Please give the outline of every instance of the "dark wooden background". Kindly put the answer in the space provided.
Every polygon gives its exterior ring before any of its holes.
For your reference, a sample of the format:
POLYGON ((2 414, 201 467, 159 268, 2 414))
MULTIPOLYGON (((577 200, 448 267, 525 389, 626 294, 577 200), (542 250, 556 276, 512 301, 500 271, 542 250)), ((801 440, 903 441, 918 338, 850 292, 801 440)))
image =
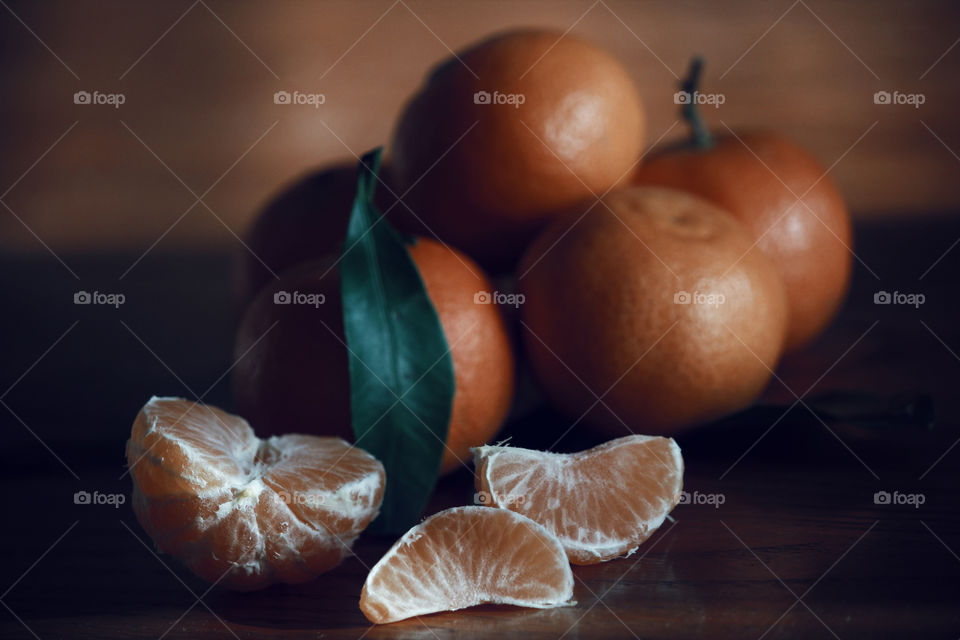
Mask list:
POLYGON ((7 2, 0 10, 0 55, 3 61, 0 108, 0 192, 8 209, 0 207, 0 248, 43 252, 41 241, 56 250, 113 248, 144 251, 158 241, 157 250, 217 245, 231 248, 255 211, 278 187, 310 168, 361 153, 388 140, 397 112, 438 59, 496 30, 519 25, 547 26, 592 38, 625 61, 641 89, 649 112, 648 142, 680 136, 672 95, 693 53, 707 58, 705 90, 724 93, 726 104, 706 114, 713 127, 770 127, 791 134, 829 166, 857 215, 915 215, 960 207, 956 184, 960 150, 958 4, 947 0, 651 2, 620 1, 396 0, 325 2, 227 2, 215 0, 152 3, 109 0, 101 2, 7 2), (327 102, 319 109, 273 105, 275 90, 324 93, 327 102), (73 104, 77 90, 123 93, 127 101, 118 109, 73 104), (924 94, 922 107, 874 105, 877 90, 924 94), (19 179, 53 145, 40 163, 19 179))
MULTIPOLYGON (((0 141, 0 497, 0 638, 462 637, 466 635, 639 638, 960 637, 960 518, 957 504, 960 358, 960 192, 957 5, 946 2, 454 2, 168 3, 0 3, 0 141), (552 25, 600 40, 627 61, 648 100, 651 140, 671 128, 673 84, 693 51, 708 56, 708 88, 725 93, 728 103, 707 117, 718 127, 768 126, 790 133, 830 165, 857 218, 855 280, 847 305, 828 333, 807 352, 783 364, 759 407, 682 436, 687 491, 723 495, 722 506, 680 505, 669 522, 630 559, 575 569, 577 606, 548 612, 494 606, 371 629, 356 606, 365 574, 391 541, 363 536, 353 560, 311 584, 240 595, 208 588, 167 557, 157 557, 129 508, 73 504, 75 491, 131 494, 122 451, 135 413, 151 395, 181 395, 232 408, 228 379, 235 321, 229 294, 230 266, 246 223, 270 192, 309 168, 385 142, 396 111, 432 62, 491 30, 515 24, 552 25), (938 415, 932 428, 890 423, 888 409, 866 421, 814 417, 810 410, 829 392, 865 394, 882 405, 927 394, 938 415), (274 106, 276 89, 324 91, 328 102, 318 111, 274 106), (80 90, 123 91, 128 101, 119 109, 73 105, 72 93, 80 90), (71 304, 76 290, 123 292, 128 301, 119 309, 71 304), (877 89, 925 94, 921 109, 873 105, 877 89), (920 308, 872 304, 880 290, 926 295, 920 308), (921 507, 875 504, 878 490, 923 495, 921 507)), ((506 431, 520 445, 547 446, 568 423, 541 407, 513 420, 506 431)), ((464 470, 442 481, 429 510, 467 503, 472 499, 471 474, 464 470)), ((597 440, 575 428, 556 447, 573 451, 597 440)))
MULTIPOLYGON (((876 221, 857 226, 859 263, 849 301, 835 325, 811 350, 782 365, 761 406, 678 438, 686 460, 685 489, 724 497, 720 507, 688 504, 631 558, 575 570, 577 607, 548 611, 496 607, 434 616, 371 629, 357 608, 364 575, 391 541, 361 537, 356 558, 312 583, 241 595, 208 588, 168 557, 157 557, 129 508, 73 504, 75 491, 131 494, 122 451, 134 415, 151 394, 178 394, 232 407, 225 374, 230 364, 233 318, 225 286, 230 262, 228 254, 152 254, 130 275, 128 303, 119 309, 71 305, 76 282, 54 259, 5 257, 0 264, 4 356, 0 361, 0 430, 0 492, 6 512, 0 537, 0 637, 74 638, 451 637, 516 634, 528 637, 763 638, 956 638, 960 633, 960 511, 957 500, 960 417, 956 403, 960 366, 960 306, 956 286, 960 251, 949 251, 960 235, 957 217, 930 222, 876 221), (882 403, 929 393, 937 404, 934 428, 891 424, 880 415, 864 423, 814 418, 809 409, 831 392, 866 394, 882 403), (873 305, 873 295, 880 290, 924 293, 927 302, 918 308, 873 305), (924 495, 921 507, 874 504, 877 491, 924 495)), ((520 446, 546 447, 567 429, 567 421, 542 408, 512 422, 505 431, 520 446)), ((108 282, 136 256, 77 256, 65 257, 86 282, 108 282)), ((471 502, 472 475, 466 469, 442 481, 429 511, 471 502)), ((558 443, 557 450, 576 450, 596 443, 596 436, 575 428, 558 443)))

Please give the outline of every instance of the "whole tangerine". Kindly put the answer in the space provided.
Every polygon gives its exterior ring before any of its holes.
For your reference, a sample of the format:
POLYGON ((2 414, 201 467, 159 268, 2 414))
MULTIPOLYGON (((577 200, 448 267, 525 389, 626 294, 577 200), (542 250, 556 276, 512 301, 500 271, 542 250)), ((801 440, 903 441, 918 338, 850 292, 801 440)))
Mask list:
POLYGON ((631 433, 670 434, 744 408, 756 399, 768 382, 780 356, 786 330, 787 312, 783 283, 765 254, 754 247, 750 233, 734 217, 708 202, 684 192, 660 188, 635 187, 612 191, 588 216, 574 211, 550 224, 524 255, 518 280, 526 301, 521 310, 525 344, 533 371, 552 403, 567 415, 617 437, 631 433))
MULTIPOLYGON (((238 309, 242 310, 268 282, 274 281, 279 274, 302 263, 315 260, 325 260, 332 265, 342 251, 344 239, 356 191, 357 179, 356 163, 334 165, 308 173, 285 187, 269 201, 255 217, 244 236, 244 246, 237 255, 234 266, 234 296, 238 309)), ((383 213, 396 204, 389 188, 377 189, 376 203, 383 213)), ((389 186, 389 167, 382 167, 380 180, 389 186)))
MULTIPOLYGON (((336 436, 352 441, 347 344, 345 344, 338 268, 316 261, 286 272, 274 284, 268 284, 250 305, 240 327, 235 348, 234 391, 242 414, 266 433, 294 432, 336 436), (275 304, 275 293, 294 291, 306 296, 314 295, 315 304, 275 304)), ((408 249, 418 269, 445 334, 453 362, 455 391, 441 473, 448 473, 471 459, 469 448, 487 443, 498 432, 510 409, 514 387, 515 358, 505 322, 497 305, 488 299, 476 302, 475 295, 493 290, 489 280, 477 264, 459 252, 429 239, 417 238, 408 249)))
POLYGON ((472 46, 441 64, 406 106, 393 133, 389 154, 397 189, 410 207, 396 207, 395 224, 410 232, 441 239, 467 252, 495 274, 511 268, 534 235, 557 211, 627 180, 642 151, 645 129, 642 102, 629 72, 611 54, 580 38, 550 30, 524 29, 500 33, 472 46))

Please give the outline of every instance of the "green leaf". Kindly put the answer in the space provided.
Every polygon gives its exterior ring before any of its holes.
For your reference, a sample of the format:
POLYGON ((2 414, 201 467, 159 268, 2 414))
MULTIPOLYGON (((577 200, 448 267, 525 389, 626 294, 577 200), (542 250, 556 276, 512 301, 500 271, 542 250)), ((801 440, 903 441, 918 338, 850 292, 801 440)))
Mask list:
POLYGON ((397 231, 385 220, 372 201, 381 155, 380 147, 364 156, 358 168, 357 193, 348 227, 340 268, 345 335, 349 353, 350 405, 356 444, 376 456, 385 466, 387 482, 381 513, 372 528, 383 533, 401 533, 417 522, 434 487, 444 449, 455 388, 452 359, 439 318, 418 271, 397 231))

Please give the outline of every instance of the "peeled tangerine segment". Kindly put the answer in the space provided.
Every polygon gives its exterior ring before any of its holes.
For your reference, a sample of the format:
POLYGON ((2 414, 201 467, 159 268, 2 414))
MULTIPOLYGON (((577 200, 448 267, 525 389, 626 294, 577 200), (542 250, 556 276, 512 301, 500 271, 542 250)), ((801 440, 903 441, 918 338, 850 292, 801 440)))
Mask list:
POLYGON ((291 435, 259 439, 245 420, 214 407, 193 403, 183 399, 153 397, 136 417, 127 446, 127 460, 134 486, 133 507, 139 521, 161 551, 183 560, 192 571, 207 581, 238 590, 258 589, 275 582, 297 583, 307 581, 339 564, 350 552, 354 540, 378 513, 385 486, 384 467, 372 456, 338 438, 291 435))
POLYGON ((474 449, 476 469, 476 487, 487 504, 520 513, 540 523, 560 540, 571 562, 575 564, 594 564, 633 553, 656 530, 679 501, 682 489, 683 463, 679 447, 672 438, 633 435, 616 439, 582 452, 564 454, 501 446, 485 446, 474 449))
POLYGON ((472 506, 449 509, 436 514, 410 529, 371 570, 363 588, 360 604, 361 610, 371 622, 379 624, 442 611, 451 611, 486 603, 505 604, 541 608, 548 608, 572 604, 573 576, 564 551, 556 537, 532 520, 510 511, 472 506))

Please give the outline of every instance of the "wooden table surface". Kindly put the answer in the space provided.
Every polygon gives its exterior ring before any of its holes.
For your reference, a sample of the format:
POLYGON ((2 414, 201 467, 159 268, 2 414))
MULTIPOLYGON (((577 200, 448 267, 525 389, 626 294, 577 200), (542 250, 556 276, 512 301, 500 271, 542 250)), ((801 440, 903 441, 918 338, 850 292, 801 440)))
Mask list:
MULTIPOLYGON (((576 606, 547 611, 491 606, 371 628, 356 606, 366 572, 391 541, 361 537, 356 557, 312 583, 241 595, 209 588, 168 557, 158 555, 126 505, 74 505, 75 491, 131 494, 123 463, 123 446, 133 416, 150 394, 198 395, 229 408, 228 370, 234 321, 226 288, 229 263, 226 256, 152 254, 125 278, 117 279, 137 256, 63 256, 80 281, 51 259, 0 257, 2 361, 0 395, 0 487, 5 513, 0 541, 0 638, 168 638, 365 637, 442 638, 478 635, 585 638, 960 637, 960 510, 957 506, 960 420, 956 399, 960 370, 960 310, 956 280, 960 265, 960 219, 948 216, 876 223, 858 228, 856 277, 848 304, 828 334, 808 352, 782 365, 761 407, 678 438, 686 460, 685 490, 723 504, 685 504, 633 557, 574 570, 576 606), (876 398, 932 396, 938 413, 934 428, 814 417, 811 410, 827 392, 865 392, 876 398), (128 302, 120 309, 73 306, 71 296, 79 288, 125 292, 128 302), (880 290, 925 294, 922 307, 874 305, 873 295, 880 290), (875 503, 879 491, 915 496, 920 506, 875 503)), ((507 426, 517 445, 543 445, 567 428, 564 420, 540 408, 507 426)), ((471 475, 465 470, 441 481, 430 511, 472 501, 471 475)), ((569 451, 591 443, 591 435, 574 429, 556 448, 569 451)))

